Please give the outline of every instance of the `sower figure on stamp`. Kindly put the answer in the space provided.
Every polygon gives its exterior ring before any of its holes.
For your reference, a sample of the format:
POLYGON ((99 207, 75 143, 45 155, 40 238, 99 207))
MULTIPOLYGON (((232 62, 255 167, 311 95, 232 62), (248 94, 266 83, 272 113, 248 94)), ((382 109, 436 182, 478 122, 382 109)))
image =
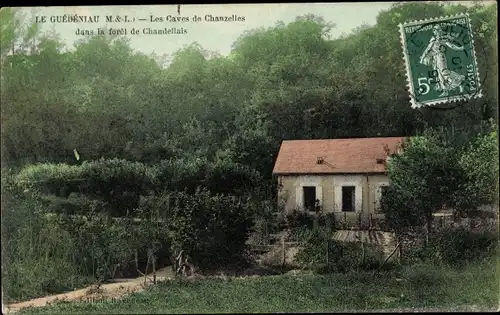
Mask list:
POLYGON ((445 33, 439 25, 434 25, 433 32, 434 36, 431 38, 427 47, 420 58, 420 63, 433 68, 437 73, 436 91, 441 92, 440 97, 444 97, 448 95, 448 92, 456 88, 462 89, 461 83, 465 80, 465 76, 448 69, 446 54, 447 47, 456 50, 462 50, 465 48, 451 43, 452 37, 445 33))

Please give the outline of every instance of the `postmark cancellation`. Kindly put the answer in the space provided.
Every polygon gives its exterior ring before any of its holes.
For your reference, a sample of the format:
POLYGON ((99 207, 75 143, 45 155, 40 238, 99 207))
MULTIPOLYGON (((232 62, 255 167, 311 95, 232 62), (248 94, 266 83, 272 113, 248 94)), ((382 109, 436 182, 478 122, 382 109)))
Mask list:
POLYGON ((482 94, 471 26, 468 14, 457 15, 409 22, 399 25, 407 78, 412 108, 417 108, 467 100, 473 98, 480 98, 482 94))

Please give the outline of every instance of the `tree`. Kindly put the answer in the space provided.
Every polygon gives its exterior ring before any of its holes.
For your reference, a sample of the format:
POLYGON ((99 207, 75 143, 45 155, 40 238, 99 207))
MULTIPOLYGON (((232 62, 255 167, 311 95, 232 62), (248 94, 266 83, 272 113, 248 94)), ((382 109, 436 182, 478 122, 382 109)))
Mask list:
POLYGON ((494 63, 497 55, 495 6, 479 5, 469 8, 480 72, 485 75, 483 99, 469 101, 452 111, 437 111, 429 108, 411 109, 404 81, 404 67, 397 25, 402 22, 432 16, 464 12, 465 6, 434 3, 404 3, 380 13, 375 26, 364 26, 341 38, 331 39, 328 32, 335 26, 319 16, 309 15, 302 16, 289 23, 278 22, 275 26, 246 32, 234 44, 230 55, 226 57, 207 51, 195 43, 174 53, 168 63, 157 56, 149 56, 133 51, 124 38, 95 36, 78 41, 72 51, 65 50, 55 33, 38 34, 15 9, 2 9, 2 94, 2 135, 5 160, 14 165, 44 161, 69 163, 74 160, 72 153, 76 148, 85 159, 120 157, 152 163, 193 153, 212 161, 223 151, 231 151, 231 160, 248 163, 264 176, 268 175, 280 142, 285 139, 302 139, 379 136, 411 136, 428 127, 452 125, 474 129, 483 120, 496 116, 497 88, 494 63), (27 129, 24 125, 26 121, 32 122, 27 129))
POLYGON ((471 211, 477 210, 481 206, 498 204, 498 174, 499 170, 498 157, 498 135, 496 126, 491 119, 489 127, 485 133, 476 137, 465 149, 459 160, 459 164, 464 173, 464 179, 453 198, 455 208, 462 214, 466 214, 471 211))
POLYGON ((433 214, 447 206, 455 190, 459 189, 462 176, 462 171, 458 163, 459 151, 453 144, 447 141, 439 131, 428 130, 421 136, 413 137, 407 140, 402 147, 403 153, 399 155, 394 155, 390 160, 388 166, 388 174, 390 185, 386 195, 382 201, 382 209, 390 226, 398 232, 403 232, 409 228, 417 226, 425 226, 427 233, 427 241, 432 229, 433 214))
POLYGON ((457 214, 466 214, 478 209, 481 205, 492 205, 497 201, 498 181, 498 141, 495 123, 491 122, 480 134, 474 134, 467 130, 458 130, 451 128, 430 129, 420 136, 410 138, 403 144, 403 153, 392 157, 388 165, 388 173, 390 185, 388 190, 382 201, 382 209, 385 214, 390 226, 399 233, 403 233, 412 227, 425 226, 428 234, 432 232, 432 214, 444 208, 453 208, 457 214))

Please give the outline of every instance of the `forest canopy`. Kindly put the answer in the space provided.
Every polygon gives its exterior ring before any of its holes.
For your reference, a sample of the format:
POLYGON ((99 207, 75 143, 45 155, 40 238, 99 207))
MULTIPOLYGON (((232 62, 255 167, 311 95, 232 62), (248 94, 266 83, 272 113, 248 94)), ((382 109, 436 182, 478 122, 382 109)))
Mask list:
POLYGON ((13 8, 1 10, 2 60, 1 112, 2 116, 2 159, 4 167, 15 167, 38 162, 77 163, 73 153, 76 148, 84 161, 116 157, 151 164, 167 159, 202 158, 213 162, 225 159, 251 167, 268 179, 281 141, 288 139, 300 139, 415 135, 427 127, 452 126, 469 129, 497 116, 497 69, 493 66, 498 59, 495 5, 484 6, 479 3, 472 7, 434 3, 400 3, 378 15, 376 25, 362 27, 340 38, 330 39, 329 32, 335 25, 318 16, 305 15, 288 24, 280 22, 272 27, 246 31, 233 45, 231 53, 227 56, 207 51, 196 42, 178 51, 169 65, 159 56, 142 54, 130 48, 126 38, 95 36, 77 41, 73 50, 63 50, 63 43, 56 32, 41 33, 36 24, 28 24, 13 8), (397 24, 405 21, 465 12, 470 14, 484 97, 472 100, 453 110, 411 109, 404 81, 405 73, 397 24))

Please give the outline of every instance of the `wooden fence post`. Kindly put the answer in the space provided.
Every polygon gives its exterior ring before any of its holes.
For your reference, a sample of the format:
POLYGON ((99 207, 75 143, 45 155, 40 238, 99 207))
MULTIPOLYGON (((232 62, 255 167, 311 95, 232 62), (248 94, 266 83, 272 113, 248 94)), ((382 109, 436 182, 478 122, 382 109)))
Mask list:
POLYGON ((153 253, 152 261, 153 275, 153 283, 156 284, 156 255, 155 257, 153 253))
POLYGON ((150 258, 148 254, 148 257, 145 270, 144 275, 144 285, 148 284, 147 283, 147 273, 150 262, 150 258))
POLYGON ((379 270, 383 269, 382 268, 387 262, 394 254, 398 249, 400 247, 400 243, 398 242, 396 246, 392 252, 390 254, 383 262, 380 266, 379 270))
POLYGON ((326 264, 328 268, 329 265, 329 238, 327 238, 326 241, 326 264))
POLYGON ((282 245, 283 255, 282 260, 283 258, 282 263, 282 269, 284 269, 286 260, 285 242, 285 237, 283 234, 282 239, 282 245))
POLYGON ((362 252, 362 265, 364 265, 365 261, 365 249, 364 238, 365 237, 361 236, 361 240, 362 252))

